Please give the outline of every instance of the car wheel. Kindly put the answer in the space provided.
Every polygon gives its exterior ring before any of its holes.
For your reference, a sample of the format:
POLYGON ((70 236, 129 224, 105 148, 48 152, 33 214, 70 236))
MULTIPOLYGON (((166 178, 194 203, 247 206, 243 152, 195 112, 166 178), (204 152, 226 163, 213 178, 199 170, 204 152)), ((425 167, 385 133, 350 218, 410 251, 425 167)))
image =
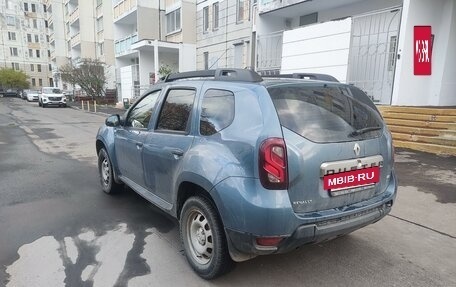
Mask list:
POLYGON ((42 106, 44 108, 46 108, 46 104, 43 103, 42 106))
POLYGON ((122 184, 116 183, 114 179, 113 174, 112 164, 106 151, 103 147, 98 154, 98 167, 100 179, 101 186, 103 191, 108 194, 112 194, 118 192, 122 188, 122 184))
POLYGON ((42 102, 38 101, 38 104, 41 108, 41 103, 42 102))
POLYGON ((213 279, 231 270, 234 264, 229 254, 225 235, 222 223, 214 206, 209 199, 203 197, 195 196, 188 199, 182 208, 180 220, 180 234, 186 257, 193 270, 201 277, 205 279, 213 279))

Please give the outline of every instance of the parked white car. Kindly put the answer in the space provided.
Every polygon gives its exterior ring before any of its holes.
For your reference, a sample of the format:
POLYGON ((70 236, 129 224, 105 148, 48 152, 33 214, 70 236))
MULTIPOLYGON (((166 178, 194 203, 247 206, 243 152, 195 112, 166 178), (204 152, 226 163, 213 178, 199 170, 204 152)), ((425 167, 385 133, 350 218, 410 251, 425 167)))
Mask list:
POLYGON ((59 88, 53 87, 43 87, 39 96, 38 104, 44 108, 51 105, 55 105, 61 107, 66 107, 66 98, 65 96, 59 88))
POLYGON ((24 93, 28 102, 34 101, 38 101, 39 99, 39 95, 40 91, 36 90, 25 90, 24 93))

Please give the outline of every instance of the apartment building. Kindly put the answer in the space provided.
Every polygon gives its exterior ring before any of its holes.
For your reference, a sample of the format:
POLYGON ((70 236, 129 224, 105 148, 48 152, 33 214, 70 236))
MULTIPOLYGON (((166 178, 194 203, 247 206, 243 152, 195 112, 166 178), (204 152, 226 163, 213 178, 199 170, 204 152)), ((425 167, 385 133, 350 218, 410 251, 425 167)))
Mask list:
POLYGON ((115 63, 113 37, 112 16, 112 8, 111 1, 93 0, 43 0, 48 12, 48 34, 50 45, 51 64, 54 78, 56 85, 64 89, 73 89, 68 84, 60 82, 59 68, 70 61, 77 64, 80 59, 84 58, 97 59, 106 64, 107 88, 115 88, 115 63))
POLYGON ((0 47, 0 67, 5 67, 23 71, 29 76, 30 88, 37 89, 46 86, 53 85, 53 81, 49 64, 50 53, 48 40, 45 32, 48 25, 46 18, 47 11, 45 5, 40 1, 21 1, 5 0, 0 2, 0 24, 1 28, 0 47))
POLYGON ((226 67, 245 68, 254 66, 255 55, 252 53, 254 45, 252 47, 252 39, 256 39, 253 32, 253 19, 255 4, 252 9, 251 0, 198 0, 197 5, 197 69, 209 69, 226 67))
POLYGON ((168 67, 174 72, 181 72, 195 69, 196 55, 196 23, 195 19, 196 9, 196 0, 157 0, 153 1, 141 0, 113 0, 114 38, 116 65, 116 80, 119 99, 132 97, 141 94, 160 78, 160 67, 168 67))

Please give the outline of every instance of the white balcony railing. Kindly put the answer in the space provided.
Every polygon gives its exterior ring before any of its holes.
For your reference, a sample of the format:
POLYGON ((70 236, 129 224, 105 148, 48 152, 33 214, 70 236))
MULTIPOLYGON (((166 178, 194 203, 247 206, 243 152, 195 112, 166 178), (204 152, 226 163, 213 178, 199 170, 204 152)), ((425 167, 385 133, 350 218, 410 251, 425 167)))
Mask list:
POLYGON ((79 45, 81 41, 80 37, 80 33, 78 33, 72 37, 71 40, 71 47, 74 47, 78 45, 78 43, 79 45))
POLYGON ((120 1, 116 4, 115 5, 113 9, 113 16, 114 20, 115 20, 124 14, 128 12, 134 8, 137 4, 137 0, 122 0, 124 1, 120 1))

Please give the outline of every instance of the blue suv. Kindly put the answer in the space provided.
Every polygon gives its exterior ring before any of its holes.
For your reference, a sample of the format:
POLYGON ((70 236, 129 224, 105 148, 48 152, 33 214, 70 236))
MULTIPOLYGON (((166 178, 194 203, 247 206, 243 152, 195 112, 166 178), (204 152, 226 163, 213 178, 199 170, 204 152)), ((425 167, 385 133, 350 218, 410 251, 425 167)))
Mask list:
POLYGON ((231 69, 219 69, 171 74, 136 101, 123 116, 115 115, 108 117, 96 136, 96 146, 102 190, 109 194, 119 190, 125 184, 149 201, 179 220, 181 239, 188 262, 199 276, 210 280, 228 271, 234 264, 257 256, 291 251, 304 244, 319 242, 343 235, 380 220, 390 211, 396 196, 397 185, 393 164, 394 151, 391 136, 379 112, 366 94, 354 86, 339 83, 331 76, 319 74, 295 74, 264 78, 251 70, 231 69))

